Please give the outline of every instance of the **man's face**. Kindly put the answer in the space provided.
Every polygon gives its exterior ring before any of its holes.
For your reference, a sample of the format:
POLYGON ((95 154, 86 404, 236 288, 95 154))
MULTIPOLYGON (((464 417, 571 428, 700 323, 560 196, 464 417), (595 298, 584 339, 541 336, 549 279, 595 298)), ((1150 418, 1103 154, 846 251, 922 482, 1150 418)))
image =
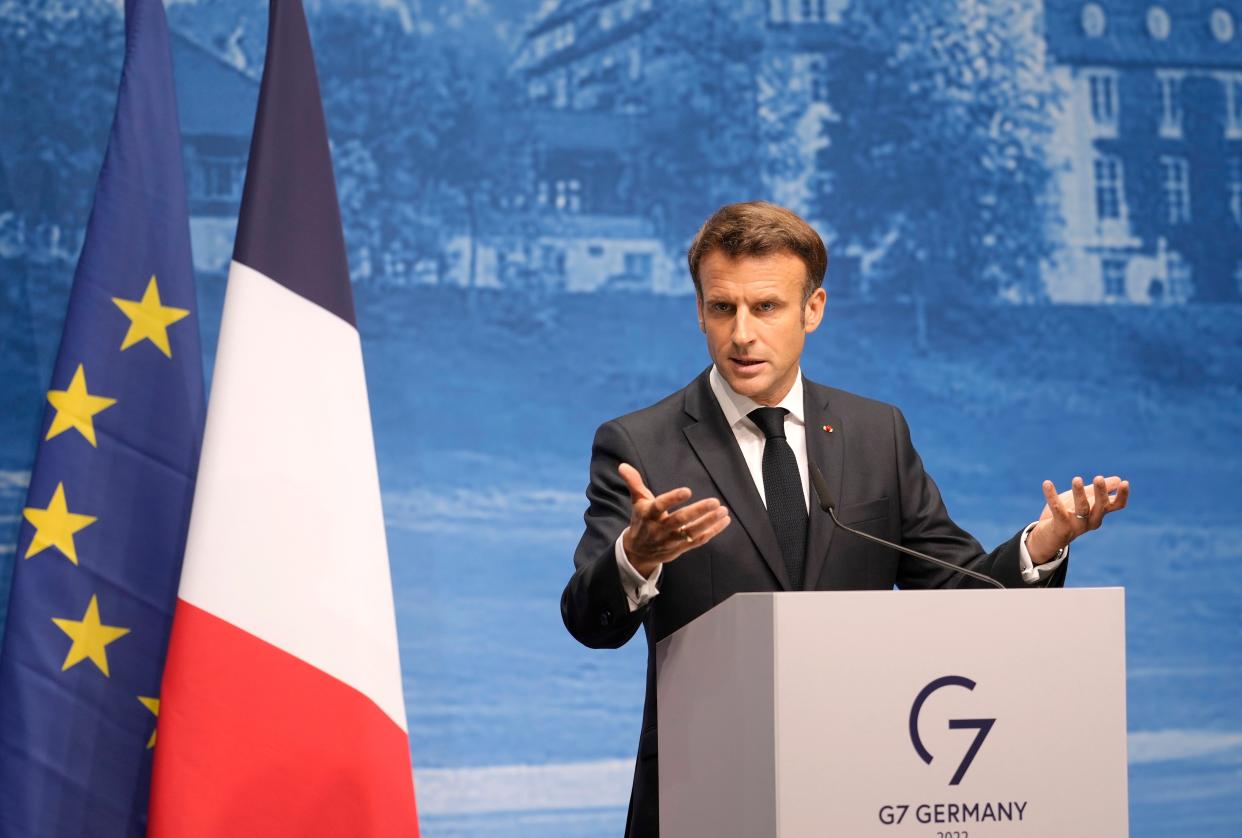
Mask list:
POLYGON ((706 335, 709 354, 723 377, 735 391, 765 405, 775 405, 788 393, 796 378, 805 336, 820 326, 827 294, 821 287, 803 304, 806 267, 798 257, 788 252, 734 259, 719 251, 711 251, 700 262, 699 326, 706 335))

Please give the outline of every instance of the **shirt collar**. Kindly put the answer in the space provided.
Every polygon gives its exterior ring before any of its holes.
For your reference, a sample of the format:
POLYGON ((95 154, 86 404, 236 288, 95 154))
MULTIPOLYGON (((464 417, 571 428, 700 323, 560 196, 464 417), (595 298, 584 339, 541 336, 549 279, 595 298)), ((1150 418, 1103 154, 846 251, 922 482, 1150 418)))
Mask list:
MULTIPOLYGON (((756 409, 763 406, 746 396, 736 393, 713 365, 709 375, 709 383, 712 391, 721 408, 730 427, 735 429, 740 421, 746 420, 752 426, 747 414, 756 409)), ((805 424, 804 411, 803 382, 800 369, 788 394, 775 406, 788 410, 788 416, 801 424, 805 424)))

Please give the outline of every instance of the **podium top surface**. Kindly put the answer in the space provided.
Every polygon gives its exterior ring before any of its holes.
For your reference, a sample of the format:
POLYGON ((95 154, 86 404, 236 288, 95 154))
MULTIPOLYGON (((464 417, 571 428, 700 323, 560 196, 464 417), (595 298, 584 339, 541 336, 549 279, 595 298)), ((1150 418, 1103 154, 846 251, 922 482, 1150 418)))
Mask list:
POLYGON ((1125 588, 1119 586, 1070 588, 974 589, 827 591, 754 592, 737 593, 658 643, 661 648, 679 635, 705 623, 729 618, 744 609, 751 610, 759 603, 769 603, 774 615, 795 611, 822 610, 825 615, 852 615, 854 619, 888 621, 897 618, 915 618, 916 613, 931 618, 941 611, 958 614, 965 608, 978 620, 1007 623, 1019 613, 1029 618, 1032 608, 1038 611, 1049 610, 1049 620, 1067 609, 1106 607, 1124 608, 1125 588))

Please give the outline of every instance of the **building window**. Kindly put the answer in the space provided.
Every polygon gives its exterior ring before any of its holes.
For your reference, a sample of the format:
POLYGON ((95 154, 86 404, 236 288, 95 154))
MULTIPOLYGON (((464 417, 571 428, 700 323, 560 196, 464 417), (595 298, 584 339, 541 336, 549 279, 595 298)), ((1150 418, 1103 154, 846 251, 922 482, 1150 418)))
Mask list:
POLYGON ((1123 175, 1121 162, 1118 158, 1107 156, 1100 156, 1094 162, 1095 186, 1097 213, 1098 220, 1120 219, 1123 199, 1123 175))
POLYGON ((1105 257, 1101 263, 1104 295, 1106 299, 1113 300, 1126 298, 1126 260, 1112 257, 1105 257))
POLYGON ((202 200, 240 201, 244 176, 243 160, 232 157, 198 155, 193 158, 191 182, 191 198, 202 200))
POLYGON ((810 97, 812 101, 824 103, 828 102, 828 86, 827 59, 821 56, 812 56, 807 63, 807 74, 810 97))
POLYGON ((1082 9, 1080 23, 1085 34, 1089 37, 1095 38, 1103 35, 1106 28, 1106 17, 1102 8, 1096 3, 1087 3, 1082 9))
POLYGON ((564 108, 568 106, 569 99, 568 88, 568 79, 566 73, 562 72, 553 79, 553 106, 557 108, 564 108))
POLYGON ((1148 32, 1153 39, 1162 41, 1168 38, 1171 32, 1171 20, 1167 12, 1159 6, 1153 6, 1147 11, 1146 20, 1148 32))
POLYGON ((602 30, 610 30, 614 24, 614 8, 610 5, 603 8, 599 14, 599 25, 602 30))
POLYGON ((630 48, 628 55, 628 73, 630 80, 635 81, 641 78, 642 74, 642 53, 640 47, 634 46, 630 48))
POLYGON ((1224 90, 1225 108, 1225 131, 1226 137, 1235 139, 1242 138, 1242 74, 1232 73, 1220 76, 1224 90))
POLYGON ((826 0, 800 0, 800 19, 804 22, 822 22, 826 20, 826 0))
POLYGON ((1181 100, 1181 85, 1183 73, 1165 72, 1157 73, 1161 104, 1161 112, 1159 132, 1162 137, 1173 138, 1181 138, 1182 132, 1183 114, 1181 100))
POLYGON ((1179 253, 1170 252, 1167 257, 1168 285, 1169 300, 1181 302, 1189 300, 1193 293, 1193 281, 1192 266, 1179 253))
POLYGON ((550 206, 560 211, 576 213, 581 211, 581 182, 577 179, 557 179, 552 181, 541 180, 537 183, 536 200, 537 204, 545 207, 550 206))
POLYGON ((540 265, 547 272, 559 276, 565 273, 566 258, 564 250, 558 247, 551 245, 545 244, 541 246, 540 255, 540 265))
POLYGON ((1227 164, 1227 179, 1228 203, 1231 214, 1236 224, 1242 227, 1242 158, 1230 158, 1227 164))
POLYGON ((1168 224, 1181 224, 1190 222, 1190 191, 1188 162, 1184 158, 1161 156, 1162 186, 1166 205, 1168 224))
POLYGON ((578 179, 558 179, 553 184, 553 206, 558 210, 573 213, 581 212, 581 185, 578 179))
POLYGON ((1092 118, 1096 125, 1107 127, 1115 129, 1118 121, 1117 75, 1113 72, 1103 71, 1098 71, 1088 74, 1089 92, 1092 118))
POLYGON ((626 252, 624 256, 624 270, 625 274, 646 279, 650 279, 653 267, 653 258, 651 253, 639 252, 626 252))
POLYGON ((1226 43, 1232 40, 1234 36, 1234 20, 1231 14, 1225 9, 1217 8, 1210 14, 1210 27, 1214 37, 1219 43, 1226 43))
POLYGON ((592 66, 587 62, 580 62, 572 67, 572 83, 575 90, 580 90, 587 86, 596 75, 592 66))

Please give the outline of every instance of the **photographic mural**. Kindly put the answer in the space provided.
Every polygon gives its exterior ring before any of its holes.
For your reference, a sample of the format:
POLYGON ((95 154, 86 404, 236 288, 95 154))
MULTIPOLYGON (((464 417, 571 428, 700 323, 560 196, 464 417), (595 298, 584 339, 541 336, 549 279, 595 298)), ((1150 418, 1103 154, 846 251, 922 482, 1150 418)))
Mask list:
MULTIPOLYGON (((991 546, 1043 505, 1039 481, 1102 471, 1129 477, 1134 493, 1125 515, 1075 550, 1068 584, 1126 586, 1131 833, 1138 836, 1242 834, 1242 78, 1242 1, 1219 0, 307 0, 364 346, 388 532, 419 805, 426 836, 588 836, 621 834, 638 731, 645 659, 640 640, 615 653, 580 649, 561 625, 558 603, 581 525, 590 441, 599 423, 679 389, 707 364, 683 254, 696 228, 719 204, 762 197, 791 207, 816 225, 829 245, 827 325, 807 344, 806 371, 816 380, 900 404, 957 520, 991 546)), ((0 1, 0 592, 4 603, 50 369, 107 133, 121 60, 121 8, 110 0, 0 1)), ((264 0, 172 0, 168 2, 207 371, 211 364, 262 65, 267 13, 264 0)), ((1016 655, 1040 638, 1014 638, 1016 655)))

